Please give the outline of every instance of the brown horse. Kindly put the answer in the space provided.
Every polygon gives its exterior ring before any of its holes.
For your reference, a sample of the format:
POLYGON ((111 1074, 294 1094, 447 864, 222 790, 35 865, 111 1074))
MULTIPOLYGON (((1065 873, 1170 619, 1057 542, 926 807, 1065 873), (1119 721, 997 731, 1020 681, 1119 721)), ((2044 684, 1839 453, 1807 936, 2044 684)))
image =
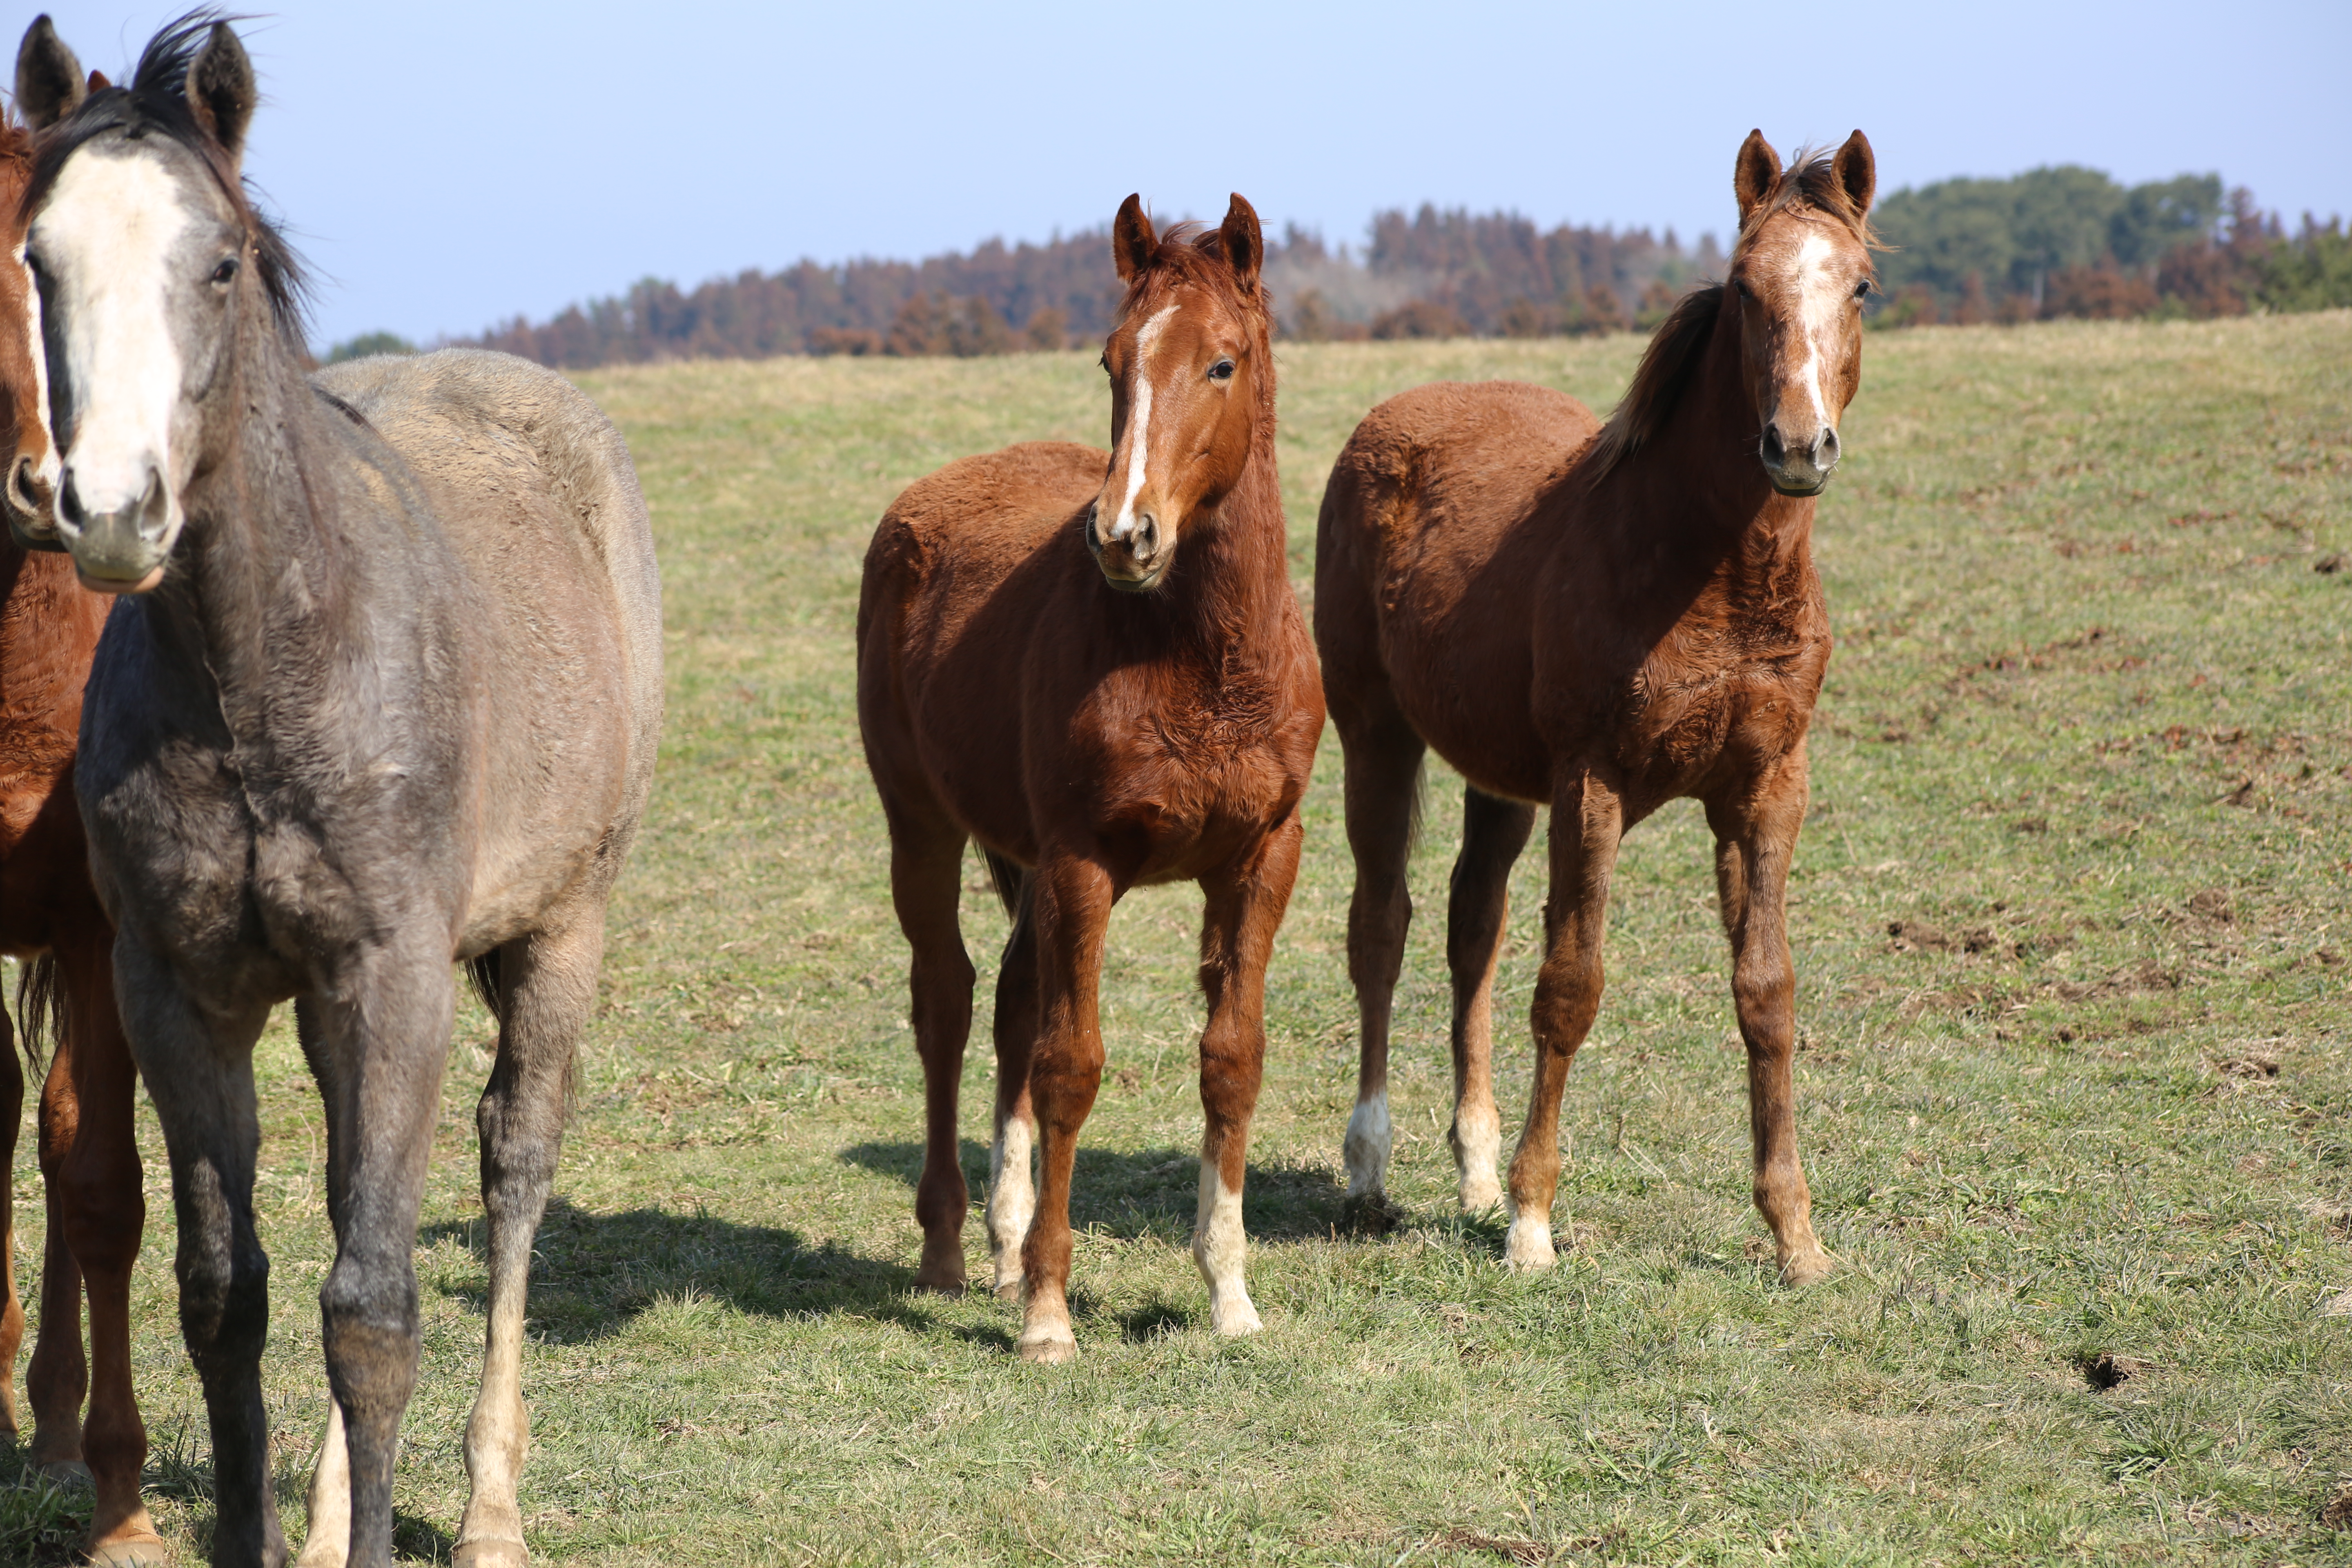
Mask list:
POLYGON ((1237 1335, 1261 1326, 1244 1287, 1241 1205, 1247 1138, 1263 1068, 1265 966, 1297 869, 1304 793, 1325 711, 1310 643, 1288 580, 1274 444, 1276 388, 1259 222, 1238 195, 1219 230, 1157 235, 1134 195, 1118 211, 1112 245, 1125 294, 1102 360, 1112 382, 1112 451, 1038 442, 956 462, 908 487, 884 515, 866 559, 857 628, 860 728, 891 836, 894 904, 912 951, 912 1011, 928 1095, 926 1152, 916 1207, 925 1236, 919 1286, 961 1290, 966 1191, 957 1155, 957 1100, 974 975, 957 921, 962 852, 979 840, 1015 921, 1000 972, 994 1027, 999 1073, 989 1226, 1000 1295, 1028 1288, 1020 1353, 1054 1363, 1076 1353, 1066 1296, 1073 1247, 1067 1211, 1076 1139, 1098 1089, 1103 1058, 1096 997, 1110 907, 1131 886, 1192 879, 1207 896, 1200 974, 1210 1014, 1200 1047, 1204 1124, 1194 1257, 1208 1284, 1214 1331, 1237 1335), (1029 1164, 1033 1121, 1042 1169, 1033 1199, 1029 1164))
POLYGON ((1830 654, 1831 636, 1810 545, 1815 502, 1840 455, 1836 421, 1857 388, 1874 172, 1870 145, 1858 131, 1836 152, 1786 169, 1759 132, 1746 139, 1734 167, 1740 227, 1728 282, 1686 295, 1655 335, 1624 402, 1603 428, 1573 399, 1512 383, 1428 385, 1381 404, 1359 426, 1336 463, 1319 517, 1315 627, 1345 758, 1345 811, 1357 871, 1348 946, 1362 1022, 1360 1091, 1346 1145, 1353 1195, 1379 1200, 1389 1148, 1385 1082, 1391 1005, 1410 914, 1404 875, 1424 748, 1433 747, 1466 778, 1464 837, 1448 907, 1456 1105, 1452 1134, 1465 1207, 1494 1204, 1499 1130, 1489 1073, 1491 995, 1511 867, 1528 837, 1537 805, 1552 806, 1545 948, 1530 1014, 1536 1061, 1527 1120, 1509 1176, 1508 1264, 1540 1268, 1552 1263, 1549 1215, 1559 1166, 1557 1124, 1566 1073, 1601 1000, 1603 931, 1611 872, 1622 834, 1671 799, 1698 797, 1716 837, 1720 913, 1733 950, 1733 999, 1748 1057, 1755 1201, 1776 1235, 1781 1278, 1809 1283, 1832 1267, 1814 1233, 1794 1131, 1792 970, 1784 916, 1786 877, 1808 796, 1805 734, 1830 654))
MULTIPOLYGON (((105 616, 105 600, 77 586, 69 556, 20 547, 53 535, 48 475, 54 472, 23 268, 0 266, 0 462, 9 536, 0 540, 0 951, 32 963, 20 990, 30 1058, 43 1031, 53 1042, 38 1116, 47 1212, 38 1340, 26 1381, 35 1418, 34 1461, 53 1473, 86 1463, 96 1489, 89 1551, 113 1568, 163 1559, 163 1545, 139 1497, 146 1439, 131 1385, 128 1289, 143 1227, 142 1174, 132 1131, 135 1076, 112 993, 112 931, 89 880, 87 847, 71 784, 83 686, 105 616), (88 1290, 90 1358, 84 1363, 80 1304, 88 1290)), ((0 1430, 16 1430, 10 1379, 24 1325, 13 1270, 13 1193, 0 1184, 0 1274, 7 1291, 0 1323, 0 1430)), ((27 132, 0 122, 0 230, 12 255, 24 237, 18 206, 29 172, 27 132)), ((5 1010, 0 1010, 0 1184, 13 1164, 24 1089, 5 1010)))

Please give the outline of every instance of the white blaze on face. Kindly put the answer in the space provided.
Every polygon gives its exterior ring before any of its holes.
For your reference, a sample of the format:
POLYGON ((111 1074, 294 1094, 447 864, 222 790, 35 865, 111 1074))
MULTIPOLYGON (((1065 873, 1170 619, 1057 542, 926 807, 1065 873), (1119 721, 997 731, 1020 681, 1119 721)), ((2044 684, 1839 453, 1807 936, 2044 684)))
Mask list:
POLYGON ((1151 317, 1139 331, 1136 345, 1133 384, 1125 435, 1129 447, 1125 492, 1108 533, 1113 541, 1126 541, 1135 531, 1134 505, 1145 483, 1150 415, 1152 399, 1152 353, 1166 324, 1180 307, 1171 303, 1151 317))
POLYGON ((42 338, 41 311, 38 290, 26 264, 24 245, 20 243, 11 253, 11 258, 24 274, 25 319, 23 322, 36 387, 36 416, 44 437, 44 454, 35 464, 35 478, 53 493, 61 462, 52 431, 47 359, 42 338))
POLYGON ((172 419, 181 395, 182 366, 169 316, 171 259, 194 219, 171 173, 155 157, 84 153, 69 157, 27 240, 49 274, 75 420, 70 449, 61 454, 85 513, 103 513, 132 507, 146 494, 152 471, 165 480, 172 526, 180 521, 170 466, 172 419))
POLYGON ((1811 404, 1818 431, 1833 428, 1834 416, 1828 410, 1822 384, 1824 351, 1841 323, 1846 291, 1828 265, 1836 249, 1829 237, 1809 231, 1799 248, 1794 265, 1794 282, 1798 291, 1806 356, 1801 374, 1811 404))

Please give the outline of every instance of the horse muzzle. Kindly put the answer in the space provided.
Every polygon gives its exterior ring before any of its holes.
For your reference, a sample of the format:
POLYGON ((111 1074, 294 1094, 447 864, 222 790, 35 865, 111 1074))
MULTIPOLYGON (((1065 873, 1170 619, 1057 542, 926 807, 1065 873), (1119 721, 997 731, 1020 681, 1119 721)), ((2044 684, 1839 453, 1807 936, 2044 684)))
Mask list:
POLYGON ((1767 423, 1759 441, 1759 456, 1775 489, 1782 495, 1796 498, 1815 497, 1822 492, 1842 455, 1840 441, 1833 426, 1823 426, 1808 441, 1791 444, 1776 423, 1767 423))
POLYGON ((150 467, 144 489, 129 504, 98 510, 84 503, 70 464, 62 475, 56 513, 57 533, 75 560, 78 576, 85 587, 103 593, 142 593, 159 584, 175 530, 172 506, 160 472, 150 467))
POLYGON ((1136 511, 1131 527, 1120 535, 1107 538, 1100 521, 1098 503, 1087 512, 1085 531, 1088 548, 1108 585, 1122 593, 1145 593, 1157 586, 1164 576, 1172 553, 1156 517, 1150 511, 1136 511))
POLYGON ((0 512, 5 513, 10 534, 20 550, 61 552, 67 548, 56 529, 53 487, 40 478, 33 457, 20 454, 6 474, 5 484, 0 484, 0 512))

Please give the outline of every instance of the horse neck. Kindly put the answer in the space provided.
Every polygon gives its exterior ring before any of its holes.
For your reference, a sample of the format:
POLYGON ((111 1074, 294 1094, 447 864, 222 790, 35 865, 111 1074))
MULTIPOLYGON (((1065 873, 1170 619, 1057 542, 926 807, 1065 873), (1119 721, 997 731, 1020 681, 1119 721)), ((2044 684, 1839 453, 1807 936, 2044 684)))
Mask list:
POLYGON ((1615 489, 1622 503, 1613 510, 1631 548, 1719 576, 1730 599, 1784 605, 1815 576, 1810 548, 1815 500, 1783 496, 1771 488, 1757 453, 1759 425, 1748 388, 1737 312, 1723 309, 1681 397, 1652 440, 1601 481, 1599 490, 1615 489))
POLYGON ((77 728, 83 686, 106 614, 106 601, 78 587, 70 557, 63 553, 26 552, 0 534, 0 731, 13 737, 39 729, 71 737, 77 728))
POLYGON ((268 694, 296 670, 320 675, 334 667, 332 649, 351 609, 341 592, 347 554, 331 500, 336 488, 321 468, 341 458, 322 408, 299 367, 270 333, 265 349, 248 355, 214 395, 230 425, 215 461, 189 486, 184 500, 186 523, 176 554, 184 565, 138 601, 165 657, 157 676, 185 682, 213 697, 240 745, 289 719, 290 705, 269 703, 268 694))
POLYGON ((1169 584, 1168 599, 1180 632, 1223 663, 1267 647, 1276 632, 1290 592, 1286 561, 1286 538, 1275 448, 1272 395, 1269 388, 1253 432, 1251 452, 1239 479, 1219 501, 1205 526, 1197 526, 1169 584))

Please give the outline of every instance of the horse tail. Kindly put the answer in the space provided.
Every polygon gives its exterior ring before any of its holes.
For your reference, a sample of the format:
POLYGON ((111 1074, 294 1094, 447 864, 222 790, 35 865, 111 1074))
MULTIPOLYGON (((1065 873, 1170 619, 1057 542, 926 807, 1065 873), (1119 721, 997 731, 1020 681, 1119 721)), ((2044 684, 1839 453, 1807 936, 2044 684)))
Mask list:
POLYGON ((1425 749, 1415 769, 1411 793, 1406 845, 1407 858, 1417 853, 1422 842, 1427 797, 1427 754, 1425 749))
POLYGON ((982 854, 988 868, 992 884, 1008 916, 1017 921, 1028 873, 1017 864, 990 850, 983 849, 982 854))
POLYGON ((471 987, 494 1021, 502 1021, 502 1005, 500 949, 495 948, 464 962, 471 987))
POLYGON ((25 964, 20 976, 16 1002, 26 1057, 37 1074, 43 1070, 42 1048, 45 1037, 53 1042, 65 1040, 68 1029, 65 991, 59 981, 59 968, 55 956, 46 953, 25 964))

